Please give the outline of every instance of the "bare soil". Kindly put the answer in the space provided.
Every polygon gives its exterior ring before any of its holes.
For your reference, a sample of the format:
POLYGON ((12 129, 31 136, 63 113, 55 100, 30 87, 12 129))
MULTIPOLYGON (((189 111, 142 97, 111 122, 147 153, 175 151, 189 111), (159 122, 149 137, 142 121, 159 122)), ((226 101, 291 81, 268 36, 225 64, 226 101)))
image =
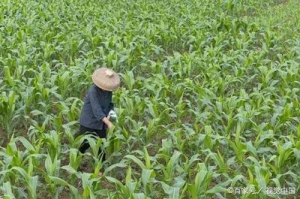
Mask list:
POLYGON ((0 127, 0 146, 2 146, 3 147, 7 145, 8 141, 7 134, 1 126, 0 127))

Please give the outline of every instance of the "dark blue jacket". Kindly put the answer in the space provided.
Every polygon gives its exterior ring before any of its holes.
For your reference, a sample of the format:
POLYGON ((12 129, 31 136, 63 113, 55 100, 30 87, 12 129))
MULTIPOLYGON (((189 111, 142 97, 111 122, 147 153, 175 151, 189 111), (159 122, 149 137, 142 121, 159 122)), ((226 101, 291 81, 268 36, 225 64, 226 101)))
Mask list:
POLYGON ((108 115, 109 111, 113 109, 114 107, 113 103, 112 102, 112 92, 110 91, 106 91, 101 89, 94 84, 93 84, 88 91, 85 100, 82 110, 80 120, 80 125, 93 129, 101 130, 104 128, 104 124, 102 120, 102 119, 108 115))

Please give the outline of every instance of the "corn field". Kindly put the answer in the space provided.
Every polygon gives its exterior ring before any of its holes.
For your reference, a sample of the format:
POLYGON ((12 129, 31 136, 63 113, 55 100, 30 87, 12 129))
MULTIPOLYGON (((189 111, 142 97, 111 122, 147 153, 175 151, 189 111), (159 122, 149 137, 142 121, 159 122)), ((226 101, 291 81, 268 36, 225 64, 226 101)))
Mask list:
POLYGON ((60 199, 65 198, 160 199, 243 198, 300 198, 300 56, 300 3, 296 0, 285 1, 281 0, 172 0, 168 1, 148 0, 114 0, 0 0, 0 198, 60 199), (94 70, 104 65, 120 73, 122 83, 120 88, 112 95, 119 121, 108 133, 107 139, 96 139, 88 135, 75 138, 74 134, 78 131, 80 114, 86 92, 92 84, 91 76, 94 70), (85 138, 92 145, 88 153, 80 154, 78 148, 85 138), (107 158, 103 164, 97 157, 99 146, 106 150, 107 158), (104 169, 103 177, 98 177, 98 171, 104 169), (85 163, 85 169, 79 169, 85 163))

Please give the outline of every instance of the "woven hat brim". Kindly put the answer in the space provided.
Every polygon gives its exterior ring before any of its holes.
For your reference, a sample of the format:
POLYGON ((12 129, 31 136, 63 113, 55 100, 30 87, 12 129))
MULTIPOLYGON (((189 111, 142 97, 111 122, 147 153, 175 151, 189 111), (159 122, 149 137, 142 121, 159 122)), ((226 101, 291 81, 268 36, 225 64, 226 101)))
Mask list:
POLYGON ((100 68, 95 71, 92 76, 92 79, 95 85, 104 90, 110 91, 114 91, 119 88, 120 84, 120 78, 118 74, 111 69, 102 67, 104 68, 100 68))

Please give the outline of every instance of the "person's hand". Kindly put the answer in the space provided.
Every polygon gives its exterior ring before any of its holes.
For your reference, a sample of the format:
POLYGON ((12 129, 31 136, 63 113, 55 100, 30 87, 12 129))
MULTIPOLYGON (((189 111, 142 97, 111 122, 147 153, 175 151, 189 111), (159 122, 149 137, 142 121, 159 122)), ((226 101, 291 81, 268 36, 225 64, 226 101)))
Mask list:
POLYGON ((104 117, 102 121, 106 124, 109 129, 112 129, 114 126, 112 122, 110 122, 110 120, 106 117, 104 117))
POLYGON ((112 129, 114 127, 113 123, 109 121, 109 122, 107 123, 108 129, 112 129))

